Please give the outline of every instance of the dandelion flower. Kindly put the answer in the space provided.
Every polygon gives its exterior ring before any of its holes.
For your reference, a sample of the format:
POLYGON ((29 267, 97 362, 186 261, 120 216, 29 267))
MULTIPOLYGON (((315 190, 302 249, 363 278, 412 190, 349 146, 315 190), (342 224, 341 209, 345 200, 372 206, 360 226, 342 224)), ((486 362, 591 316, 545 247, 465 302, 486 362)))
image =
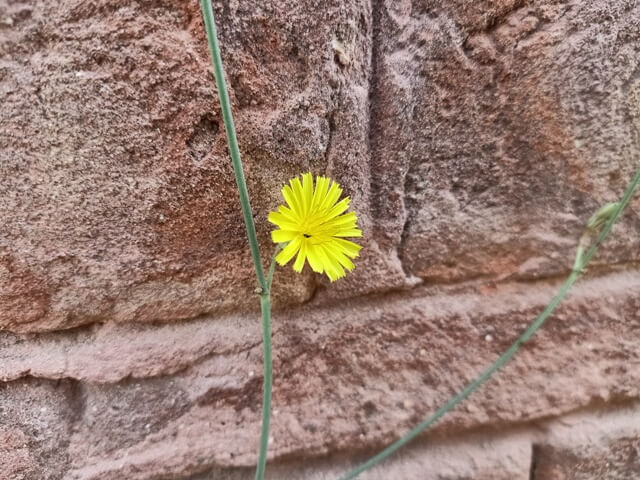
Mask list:
POLYGON ((345 276, 345 270, 352 271, 355 266, 351 260, 358 256, 361 247, 345 237, 362 237, 362 232, 356 225, 357 217, 354 212, 345 213, 349 206, 349 196, 339 200, 343 191, 339 184, 326 177, 316 176, 315 185, 311 173, 305 173, 301 178, 295 177, 281 190, 287 205, 279 207, 277 212, 270 212, 268 220, 279 228, 271 232, 274 243, 287 244, 276 257, 277 264, 284 265, 296 257, 293 267, 296 272, 301 272, 306 260, 314 272, 326 274, 332 282, 345 276))

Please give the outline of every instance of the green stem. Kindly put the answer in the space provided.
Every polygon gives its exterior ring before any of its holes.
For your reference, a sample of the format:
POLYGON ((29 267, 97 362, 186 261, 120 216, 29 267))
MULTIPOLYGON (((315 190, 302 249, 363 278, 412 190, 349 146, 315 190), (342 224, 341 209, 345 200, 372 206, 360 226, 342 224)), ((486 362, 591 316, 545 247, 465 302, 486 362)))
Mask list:
POLYGON ((276 258, 277 256, 283 248, 282 244, 278 244, 275 249, 272 259, 267 278, 267 290, 271 295, 271 289, 275 268, 276 262, 276 258))
POLYGON ((640 183, 640 170, 638 170, 631 181, 616 209, 609 220, 605 225, 595 241, 583 257, 583 269, 587 265, 596 253, 599 248, 609 235, 614 225, 623 212, 626 207, 629 203, 637 187, 640 183))
POLYGON ((430 427, 442 417, 470 395, 474 391, 484 383, 514 356, 522 344, 526 342, 543 324, 551 313, 564 297, 580 275, 580 270, 573 270, 566 281, 551 302, 543 312, 511 346, 508 350, 503 353, 493 364, 471 383, 441 407, 432 415, 419 424, 398 440, 368 460, 346 474, 340 480, 350 480, 382 461, 410 442, 430 427))
POLYGON ((613 226, 630 200, 640 180, 640 170, 638 170, 628 187, 618 207, 610 218, 592 246, 584 254, 584 247, 581 242, 578 248, 573 268, 568 278, 546 308, 510 347, 486 370, 478 377, 433 414, 415 427, 397 441, 393 443, 376 455, 347 473, 339 480, 350 480, 376 465, 416 438, 465 399, 479 387, 487 381, 513 357, 524 343, 528 341, 545 322, 549 316, 561 302, 581 275, 584 269, 595 254, 602 243, 608 236, 613 226))
POLYGON ((240 198, 241 206, 253 261, 259 286, 264 292, 266 288, 266 281, 261 260, 256 231, 241 160, 225 77, 218 40, 211 0, 201 0, 201 8, 203 15, 210 53, 212 58, 216 82, 229 149, 236 181, 240 198))
POLYGON ((272 362, 272 346, 271 319, 271 287, 276 263, 275 259, 281 248, 279 244, 275 250, 268 273, 266 289, 260 296, 262 317, 264 358, 263 408, 262 411, 262 422, 259 454, 256 471, 256 480, 262 480, 265 474, 269 436, 272 394, 273 371, 272 362))
POLYGON ((272 364, 272 345, 271 322, 271 316, 270 293, 267 292, 260 295, 262 318, 263 338, 264 360, 263 406, 262 413, 262 422, 259 455, 256 470, 256 480, 260 480, 264 479, 266 467, 271 412, 272 390, 273 373, 272 364))
POLYGON ((252 258, 258 282, 259 288, 263 334, 264 356, 264 382, 262 423, 259 456, 256 472, 256 480, 263 480, 266 467, 266 460, 268 444, 272 393, 272 363, 270 290, 274 267, 273 263, 270 270, 268 280, 265 276, 262 264, 255 226, 238 145, 220 51, 211 0, 201 0, 201 8, 204 20, 208 43, 214 69, 216 84, 231 158, 252 258))

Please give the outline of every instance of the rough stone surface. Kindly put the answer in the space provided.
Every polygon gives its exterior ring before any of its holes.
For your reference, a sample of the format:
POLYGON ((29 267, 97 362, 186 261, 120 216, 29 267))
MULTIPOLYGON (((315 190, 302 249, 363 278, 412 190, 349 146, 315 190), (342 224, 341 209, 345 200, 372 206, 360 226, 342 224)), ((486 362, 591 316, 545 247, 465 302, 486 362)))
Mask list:
POLYGON ((78 384, 71 380, 52 381, 31 378, 0 384, 0 461, 0 480, 29 480, 33 479, 54 480, 60 479, 68 469, 70 458, 68 452, 73 427, 77 419, 78 407, 76 391, 78 384))
MULTIPOLYGON (((454 437, 434 442, 423 442, 414 445, 400 453, 391 461, 386 462, 359 477, 365 480, 386 480, 391 479, 414 480, 462 480, 466 479, 483 480, 530 480, 531 452, 531 443, 536 433, 532 431, 522 429, 502 435, 492 435, 484 433, 467 434, 463 437, 454 437)), ((329 460, 284 463, 276 464, 272 467, 267 475, 269 479, 306 480, 335 480, 356 465, 356 461, 363 461, 367 458, 359 454, 346 460, 343 455, 334 455, 329 460)), ((254 477, 254 472, 247 469, 213 470, 192 476, 189 480, 248 480, 254 477)))
POLYGON ((595 415, 591 417, 569 418, 555 428, 546 440, 535 448, 534 453, 533 471, 531 475, 532 480, 545 480, 549 479, 560 480, 632 480, 638 478, 640 470, 640 412, 632 408, 624 408, 613 415, 595 415))
MULTIPOLYGON (((254 307, 255 282, 217 104, 210 62, 197 1, 84 1, 62 0, 53 2, 0 2, 0 86, 3 98, 0 138, 0 327, 16 331, 52 330, 93 322, 173 321, 209 312, 254 307)), ((221 36, 255 214, 266 256, 269 252, 267 213, 278 205, 280 184, 302 171, 326 172, 343 181, 359 206, 367 192, 366 115, 368 56, 367 30, 368 2, 335 2, 325 5, 320 16, 310 2, 266 2, 259 8, 242 4, 218 9, 221 36), (350 55, 348 69, 334 60, 333 41, 342 41, 350 55)), ((277 296, 282 304, 304 301, 312 295, 315 280, 309 273, 297 278, 288 270, 280 276, 277 296)))
MULTIPOLYGON (((492 2, 480 11, 464 2, 353 2, 326 2, 319 15, 314 2, 265 2, 258 8, 237 1, 218 8, 221 38, 260 238, 268 254, 266 213, 279 203, 279 186, 289 177, 306 170, 328 173, 346 185, 365 231, 363 256, 355 273, 338 287, 325 288, 320 278, 283 271, 276 296, 280 305, 319 299, 407 287, 422 280, 450 282, 474 278, 534 278, 563 273, 585 219, 596 206, 619 195, 637 159, 640 86, 637 70, 640 7, 634 2, 492 2)), ((10 2, 0 2, 0 90, 4 94, 0 140, 0 206, 3 216, 0 232, 0 326, 15 331, 53 330, 94 322, 176 321, 207 313, 252 308, 254 281, 223 134, 197 2, 90 1, 10 2)), ((611 262, 638 260, 638 216, 625 226, 607 259, 611 262)))
MULTIPOLYGON (((289 267, 277 271, 274 320, 275 381, 269 475, 273 479, 333 479, 435 410, 503 352, 551 298, 569 267, 586 218, 602 203, 619 198, 640 157, 640 3, 635 0, 453 0, 328 0, 215 1, 237 129, 265 261, 270 253, 266 214, 277 206, 283 181, 304 171, 326 173, 345 185, 364 231, 362 255, 353 274, 332 285, 310 272, 295 276, 289 267)), ((188 480, 252 478, 259 430, 262 380, 261 335, 254 280, 220 116, 197 0, 0 0, 0 480, 188 480)), ((571 297, 505 369, 416 444, 362 478, 477 480, 624 479, 637 470, 640 367, 640 202, 636 199, 571 297)))
MULTIPOLYGON (((261 398, 261 359, 259 319, 245 315, 155 326, 108 325, 75 330, 72 338, 65 332, 20 336, 4 333, 0 354, 1 376, 11 385, 26 375, 55 379, 74 378, 79 384, 71 401, 76 414, 67 449, 67 479, 178 478, 212 467, 249 467, 255 460, 255 439, 258 434, 261 398)), ((406 294, 346 301, 339 307, 305 307, 280 313, 274 322, 275 380, 271 456, 280 460, 381 447, 435 409, 501 353, 551 297, 558 284, 538 285, 533 293, 528 283, 513 283, 490 287, 480 282, 475 286, 443 288, 439 293, 418 288, 406 294)), ((443 420, 429 438, 463 434, 468 429, 507 427, 609 402, 638 398, 640 363, 638 315, 640 308, 640 275, 635 272, 622 272, 584 281, 568 301, 512 363, 461 408, 443 420)), ((62 419, 59 428, 68 428, 62 419)))
MULTIPOLYGON (((389 242, 396 246, 406 272, 429 282, 452 282, 472 278, 536 278, 566 273, 574 245, 589 214, 600 204, 617 198, 637 165, 640 127, 640 80, 637 75, 640 31, 640 4, 635 1, 608 2, 582 1, 411 2, 390 0, 378 2, 375 44, 378 49, 374 86, 372 176, 380 230, 390 235, 389 242)), ((637 215, 608 257, 611 262, 638 259, 640 226, 637 215)))

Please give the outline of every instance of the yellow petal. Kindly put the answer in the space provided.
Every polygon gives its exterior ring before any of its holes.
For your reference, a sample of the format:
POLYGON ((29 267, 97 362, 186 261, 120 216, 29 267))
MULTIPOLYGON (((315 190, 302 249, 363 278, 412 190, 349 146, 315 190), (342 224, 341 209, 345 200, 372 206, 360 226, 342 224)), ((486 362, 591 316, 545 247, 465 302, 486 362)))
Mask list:
POLYGON ((285 185, 282 190, 282 194, 284 199, 290 207, 292 211, 296 216, 299 221, 301 213, 301 206, 292 189, 289 185, 285 185))
POLYGON ((342 192, 342 190, 336 182, 332 182, 332 183, 326 196, 320 207, 322 209, 328 209, 332 207, 336 202, 339 198, 342 192))
POLYGON ((285 230, 275 230, 271 232, 272 240, 275 243, 285 243, 289 242, 297 236, 301 234, 297 231, 285 230))
POLYGON ((346 197, 332 207, 330 211, 323 217, 326 222, 336 217, 344 212, 348 209, 350 201, 350 197, 346 197))
POLYGON ((332 262, 328 256, 322 243, 314 246, 314 248, 319 258, 323 265, 324 269, 328 271, 333 269, 332 268, 332 262))
POLYGON ((333 282, 345 276, 344 271, 340 272, 341 271, 334 269, 327 270, 326 274, 329 278, 331 282, 333 282))
POLYGON ((326 197, 331 181, 326 177, 318 176, 316 179, 316 187, 314 193, 312 204, 312 211, 319 211, 321 206, 323 202, 326 197))
POLYGON ((345 276, 345 274, 342 263, 344 262, 344 259, 341 263, 340 257, 346 258, 339 250, 336 246, 335 246, 328 243, 323 245, 324 250, 329 260, 330 269, 335 275, 335 279, 345 276))
POLYGON ((309 242, 306 242, 307 248, 306 247, 307 258, 311 267, 315 273, 323 273, 323 264, 318 254, 318 247, 309 244, 309 242))
POLYGON ((358 257, 359 252, 362 248, 361 246, 356 244, 353 242, 339 238, 334 238, 330 245, 339 249, 337 250, 343 252, 352 258, 358 257))
POLYGON ((290 181, 290 183, 295 201, 297 204, 297 210, 302 219, 306 214, 304 204, 303 193, 303 189, 302 184, 299 177, 296 177, 290 181))
POLYGON ((303 236, 299 235, 294 238, 276 257, 277 263, 282 266, 288 263, 295 255, 298 251, 300 247, 303 236))
POLYGON ((300 273, 304 265, 307 253, 307 245, 305 237, 301 237, 300 240, 301 242, 297 257, 293 267, 296 272, 300 273))
POLYGON ((354 265, 345 254, 346 252, 340 249, 337 245, 333 244, 328 244, 328 250, 331 256, 334 260, 336 262, 350 271, 354 269, 354 265))
POLYGON ((282 213, 278 212, 270 212, 268 216, 269 222, 276 225, 282 229, 289 230, 295 230, 298 228, 298 224, 287 219, 282 213))
POLYGON ((297 216, 291 209, 284 206, 280 206, 277 211, 284 216, 287 220, 298 224, 298 220, 297 216))
POLYGON ((309 214, 312 202, 313 196, 313 178, 310 172, 302 175, 302 181, 303 197, 302 195, 304 214, 305 216, 309 214))
POLYGON ((353 212, 350 212, 332 219, 330 221, 319 224, 314 224, 310 226, 314 235, 321 235, 323 234, 332 235, 341 230, 350 229, 356 229, 357 218, 353 212))

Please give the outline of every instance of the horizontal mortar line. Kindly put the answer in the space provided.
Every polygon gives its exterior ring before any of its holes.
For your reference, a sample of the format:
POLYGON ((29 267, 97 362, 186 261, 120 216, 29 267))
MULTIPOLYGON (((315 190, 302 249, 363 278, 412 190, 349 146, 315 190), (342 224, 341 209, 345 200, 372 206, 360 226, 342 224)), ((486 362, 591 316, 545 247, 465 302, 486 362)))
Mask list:
MULTIPOLYGON (((192 361, 177 365, 172 368, 161 369, 153 371, 147 374, 138 375, 132 372, 125 373, 109 378, 109 380, 97 381, 89 377, 83 377, 67 373, 67 369, 63 368, 59 374, 47 375, 38 374, 36 369, 33 373, 30 367, 24 370, 16 370, 14 375, 6 375, 0 366, 0 384, 8 384, 26 379, 59 381, 57 380, 69 380, 99 384, 112 384, 127 380, 148 380, 181 374, 211 358, 242 355, 258 347, 262 344, 261 338, 260 340, 242 347, 232 352, 223 352, 213 351, 205 352, 193 359, 192 361)), ((4 361, 4 356, 0 353, 0 361, 4 361)))
MULTIPOLYGON (((417 277, 420 281, 416 284, 391 288, 381 291, 374 291, 350 297, 333 299, 327 296, 317 301, 312 301, 299 305, 304 306, 329 309, 342 305, 346 302, 354 302, 361 301, 365 303, 391 301, 400 297, 409 299, 421 296, 426 297, 448 293, 452 295, 467 291, 472 292, 477 289, 489 287, 496 290, 513 286, 526 285, 530 287, 544 286, 565 281, 570 273, 570 269, 561 273, 536 277, 529 277, 515 278, 511 275, 503 279, 488 275, 480 275, 469 278, 447 282, 440 281, 433 283, 424 278, 417 277)), ((601 264, 594 261, 585 268, 583 275, 574 286, 573 291, 580 288, 581 284, 586 281, 602 278, 621 272, 640 272, 640 261, 630 261, 601 264)), ((278 309, 273 312, 278 314, 278 309)))
MULTIPOLYGON (((429 277, 418 277, 422 282, 407 290, 416 290, 440 287, 445 288, 452 288, 479 285, 497 285, 513 283, 526 284, 532 284, 565 280, 571 272, 569 266, 564 270, 557 273, 541 275, 540 276, 511 274, 504 276, 497 276, 494 274, 481 274, 461 280, 454 280, 449 282, 440 280, 436 283, 429 277)), ((584 270, 585 274, 583 278, 595 278, 604 276, 622 271, 640 271, 640 261, 629 261, 610 263, 599 263, 593 260, 584 270)))
MULTIPOLYGON (((566 279, 570 272, 568 268, 564 272, 552 275, 516 278, 509 276, 504 279, 489 275, 480 275, 460 280, 455 280, 450 282, 440 281, 433 283, 418 276, 419 283, 360 294, 349 297, 333 299, 326 297, 317 301, 313 299, 299 304, 287 307, 289 309, 296 309, 308 307, 317 309, 324 308, 329 308, 349 302, 365 301, 369 303, 373 301, 380 301, 399 296, 411 298, 421 294, 428 297, 435 293, 444 293, 448 290, 455 291, 466 288, 470 289, 489 286, 496 288, 503 286, 525 284, 529 285, 546 284, 566 279)), ((26 336, 30 338, 42 335, 71 334, 80 335, 92 330, 99 331, 104 327, 115 325, 125 325, 142 328, 151 327, 160 327, 168 325, 180 325, 201 320, 222 319, 229 317, 245 317, 259 314, 259 309, 256 303, 256 308, 252 309, 218 313, 200 313, 191 317, 174 320, 124 323, 100 320, 58 330, 26 331, 18 331, 0 328, 0 341, 3 335, 8 335, 17 337, 26 336)), ((599 278, 622 271, 640 271, 640 261, 633 261, 599 264, 595 261, 584 269, 585 274, 580 282, 588 278, 599 278)), ((278 309, 272 309, 273 313, 280 313, 286 310, 278 309)))
MULTIPOLYGON (((444 447, 456 448, 463 444, 478 444, 482 442, 499 440, 506 441, 512 438, 519 438, 532 444, 544 444, 550 442, 554 433, 560 431, 556 436, 555 441, 563 440, 573 427, 582 427, 601 435, 606 435, 611 430, 640 432, 640 415, 629 417, 628 412, 640 413, 640 398, 629 398, 607 404, 598 401, 565 410, 557 414, 543 416, 518 422, 482 424, 449 432, 435 430, 424 432, 405 449, 422 450, 444 447), (629 418, 635 418, 636 422, 629 422, 629 418)), ((347 449, 341 448, 339 452, 318 455, 311 452, 302 450, 275 456, 279 464, 294 465, 301 462, 287 459, 307 455, 313 456, 312 461, 318 464, 327 463, 329 456, 331 465, 341 461, 346 462, 353 459, 354 455, 363 454, 385 446, 388 442, 374 442, 366 446, 347 449)), ((237 469, 252 468, 252 465, 237 466, 237 469)))
MULTIPOLYGON (((1 381, 11 381, 27 376, 52 379, 69 378, 98 383, 113 383, 129 377, 146 378, 174 373, 215 355, 230 356, 240 355, 260 345, 261 332, 258 314, 237 314, 220 317, 202 316, 192 321, 151 325, 137 324, 106 324, 92 334, 85 342, 78 343, 77 328, 69 337, 64 331, 29 335, 0 334, 0 377, 1 381), (180 363, 169 369, 164 366, 168 360, 179 358, 180 363)), ((459 315, 500 315, 525 308, 541 308, 549 302, 560 282, 539 281, 533 292, 531 283, 514 282, 491 286, 490 294, 473 286, 465 290, 417 295, 415 291, 399 292, 375 298, 363 297, 347 300, 327 306, 304 305, 287 311, 274 312, 274 339, 278 338, 290 323, 298 323, 298 318, 314 319, 312 323, 332 330, 345 318, 350 318, 354 328, 365 322, 375 321, 389 311, 416 308, 429 313, 430 321, 439 317, 459 315)), ((636 295, 640 285, 640 270, 616 272, 593 278, 586 278, 575 286, 566 302, 609 296, 627 297, 636 295)))
MULTIPOLYGON (((570 438, 570 430, 582 422, 584 428, 602 436, 602 431, 614 431, 630 432, 635 435, 640 434, 640 400, 636 397, 620 397, 608 402, 595 398, 588 402, 548 414, 512 421, 497 421, 493 419, 488 422, 446 430, 439 430, 437 425, 421 434, 409 447, 419 449, 450 445, 454 446, 467 438, 504 439, 518 435, 526 434, 531 443, 543 444, 550 441, 552 434, 558 432, 554 437, 555 442, 570 438), (629 423, 628 411, 634 411, 633 421, 629 423), (581 422, 584 418, 590 420, 581 422), (595 423, 594 418, 598 419, 595 423)), ((374 451, 388 445, 392 440, 401 436, 403 432, 399 432, 392 438, 379 437, 370 439, 366 446, 333 445, 328 453, 319 453, 316 447, 307 447, 295 448, 285 451, 271 450, 275 460, 282 463, 289 463, 292 458, 306 457, 320 463, 324 461, 324 457, 330 456, 332 464, 338 458, 352 459, 356 455, 374 451)), ((253 466, 249 464, 237 464, 239 469, 253 466)))
MULTIPOLYGON (((635 398, 612 405, 602 405, 598 403, 587 405, 551 416, 506 425, 498 429, 493 425, 481 425, 447 434, 440 432, 427 432, 407 447, 399 455, 443 449, 457 450, 465 446, 479 447, 479 452, 489 443, 508 443, 514 441, 529 446, 536 444, 558 444, 565 447, 564 442, 572 439, 575 430, 589 432, 591 440, 596 436, 607 438, 613 435, 623 436, 640 432, 640 401, 635 398)), ((361 447, 345 448, 335 445, 320 453, 314 448, 299 448, 288 451, 272 451, 272 468, 304 466, 316 469, 349 469, 344 465, 350 465, 358 461, 357 456, 372 452, 385 444, 378 440, 361 447), (295 460, 302 456, 306 456, 305 461, 295 460)), ((143 451, 133 453, 126 449, 126 455, 100 460, 89 467, 81 467, 73 472, 83 478, 100 478, 94 475, 108 474, 122 471, 123 465, 136 470, 144 467, 166 453, 167 446, 165 440, 143 451), (91 470, 89 475, 81 476, 91 470)), ((212 458, 204 464, 205 470, 223 468, 227 471, 232 470, 242 471, 253 468, 252 460, 245 458, 237 463, 219 462, 212 458)))

